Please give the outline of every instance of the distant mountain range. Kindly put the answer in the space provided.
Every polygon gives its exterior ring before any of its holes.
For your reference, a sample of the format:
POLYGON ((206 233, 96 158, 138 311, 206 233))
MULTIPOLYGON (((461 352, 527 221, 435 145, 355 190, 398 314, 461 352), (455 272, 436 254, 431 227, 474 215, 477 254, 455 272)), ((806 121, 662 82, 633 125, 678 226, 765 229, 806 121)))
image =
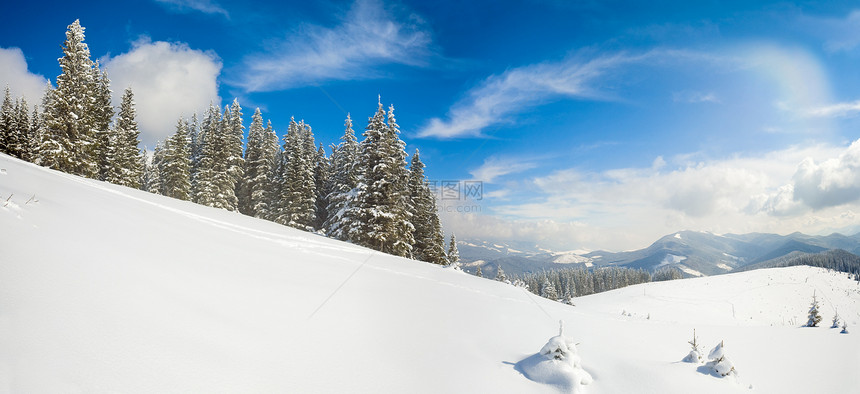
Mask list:
POLYGON ((500 265, 506 272, 515 274, 571 267, 582 267, 619 266, 653 271, 666 266, 674 267, 684 272, 685 276, 708 276, 730 272, 739 268, 781 258, 793 253, 817 253, 834 249, 841 249, 856 255, 860 253, 860 233, 850 236, 835 233, 827 236, 806 235, 798 232, 787 235, 760 233, 719 235, 711 233, 691 231, 683 231, 662 237, 645 249, 622 252, 594 251, 578 251, 558 252, 539 248, 535 245, 523 244, 515 245, 496 243, 462 241, 458 243, 461 258, 467 271, 474 272, 480 265, 484 276, 494 276, 500 265))

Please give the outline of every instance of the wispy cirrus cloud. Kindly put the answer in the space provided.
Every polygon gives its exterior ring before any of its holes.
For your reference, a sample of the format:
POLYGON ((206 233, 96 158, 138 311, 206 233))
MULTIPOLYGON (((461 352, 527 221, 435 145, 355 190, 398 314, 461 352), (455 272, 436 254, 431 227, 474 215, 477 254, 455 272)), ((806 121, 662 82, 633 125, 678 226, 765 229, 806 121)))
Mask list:
POLYGON ((371 79, 383 76, 378 67, 391 64, 423 66, 430 53, 431 33, 425 29, 421 18, 414 15, 397 19, 376 0, 357 0, 336 27, 324 27, 316 25, 306 25, 295 31, 290 31, 285 39, 271 46, 269 51, 248 56, 238 69, 240 74, 235 77, 233 83, 251 92, 280 90, 311 85, 330 80, 352 80, 371 79))
POLYGON ((191 12, 201 12, 207 14, 220 14, 227 18, 231 17, 230 16, 229 12, 216 2, 212 0, 155 0, 156 2, 165 6, 175 11, 184 13, 191 12))
POLYGON ((848 117, 860 114, 860 100, 850 102, 844 102, 828 105, 811 108, 806 115, 813 117, 848 117))
POLYGON ((677 92, 673 93, 672 97, 674 102, 691 103, 720 103, 721 101, 715 93, 711 92, 684 91, 682 92, 677 92))
POLYGON ((494 182, 498 178, 506 175, 518 173, 534 168, 538 165, 530 160, 514 158, 504 158, 495 156, 486 159, 480 167, 470 171, 473 179, 488 183, 494 182))
POLYGON ((649 55, 615 54, 588 59, 573 57, 560 62, 535 64, 512 69, 501 74, 491 76, 465 94, 465 98, 452 106, 446 120, 434 118, 417 134, 421 137, 452 138, 481 136, 484 129, 508 121, 510 117, 544 102, 562 97, 575 98, 599 98, 603 96, 591 83, 610 70, 632 62, 638 61, 649 55))
MULTIPOLYGON (((513 121, 516 116, 543 104, 561 99, 606 100, 620 99, 601 85, 605 78, 628 66, 640 64, 659 64, 676 61, 738 62, 738 59, 691 51, 663 49, 659 48, 640 53, 623 52, 598 55, 583 52, 557 62, 544 62, 511 69, 497 75, 492 75, 465 93, 464 98, 452 105, 447 115, 447 119, 433 118, 417 133, 419 137, 443 138, 482 137, 486 129, 513 121)), ((716 96, 702 97, 711 100, 717 100, 716 96)))

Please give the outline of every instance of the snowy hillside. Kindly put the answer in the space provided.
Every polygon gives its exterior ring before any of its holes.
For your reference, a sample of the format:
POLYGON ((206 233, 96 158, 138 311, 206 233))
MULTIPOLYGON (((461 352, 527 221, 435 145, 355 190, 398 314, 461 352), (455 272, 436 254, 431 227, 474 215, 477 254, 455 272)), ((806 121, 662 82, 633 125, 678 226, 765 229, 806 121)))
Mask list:
POLYGON ((294 392, 553 393, 560 388, 528 380, 514 364, 532 358, 558 331, 558 320, 565 320, 565 334, 577 343, 581 366, 595 380, 583 389, 588 393, 854 392, 860 384, 855 368, 860 362, 860 287, 843 275, 805 267, 764 270, 697 279, 647 284, 577 299, 575 308, 536 297, 521 289, 425 263, 398 258, 244 216, 52 171, 0 155, 0 393, 294 392), (706 351, 722 340, 739 374, 737 380, 717 378, 679 361, 687 354, 694 327, 706 351), (788 325, 794 317, 802 324, 814 289, 820 297, 824 319, 820 328, 800 328, 788 325), (828 328, 834 305, 847 320, 850 335, 828 328))

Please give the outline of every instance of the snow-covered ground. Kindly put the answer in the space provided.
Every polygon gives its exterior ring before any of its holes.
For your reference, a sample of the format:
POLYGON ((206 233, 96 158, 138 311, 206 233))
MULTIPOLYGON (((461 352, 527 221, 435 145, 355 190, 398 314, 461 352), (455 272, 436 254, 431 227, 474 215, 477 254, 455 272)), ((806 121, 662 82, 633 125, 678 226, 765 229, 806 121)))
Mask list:
POLYGON ((856 369, 860 362, 860 295, 857 284, 841 275, 803 266, 642 285, 577 299, 574 307, 541 299, 512 286, 427 264, 398 258, 244 216, 59 173, 0 156, 0 221, 0 392, 21 393, 253 392, 498 393, 558 392, 558 387, 529 381, 515 366, 535 355, 558 331, 558 320, 565 320, 565 335, 575 341, 582 368, 594 379, 583 391, 589 393, 855 392, 860 385, 856 369), (679 360, 687 355, 694 327, 706 352, 722 340, 738 372, 738 381, 717 378, 679 360), (823 328, 801 328, 813 290, 817 291, 824 315, 823 328), (829 328, 834 306, 848 322, 849 335, 829 328))

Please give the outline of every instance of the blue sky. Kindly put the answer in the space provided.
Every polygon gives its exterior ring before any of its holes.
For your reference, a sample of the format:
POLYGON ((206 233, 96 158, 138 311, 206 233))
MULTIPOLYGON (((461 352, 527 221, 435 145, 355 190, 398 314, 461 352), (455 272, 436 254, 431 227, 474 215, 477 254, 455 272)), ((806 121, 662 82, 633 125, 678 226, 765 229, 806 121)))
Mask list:
POLYGON ((7 5, 0 31, 0 83, 36 103, 46 80, 55 80, 66 26, 80 18, 93 57, 108 69, 117 99, 126 85, 134 88, 144 143, 148 146, 172 132, 176 119, 204 109, 211 100, 225 104, 238 96, 247 122, 257 106, 281 134, 292 115, 311 124, 318 140, 328 145, 340 137, 347 111, 360 131, 375 109, 377 94, 385 105, 393 104, 410 153, 418 147, 432 180, 483 181, 483 199, 441 199, 444 228, 461 238, 528 242, 555 249, 630 249, 644 247, 661 235, 685 229, 723 233, 763 232, 856 233, 860 227, 860 124, 860 6, 847 2, 641 2, 581 1, 475 2, 435 1, 275 2, 216 0, 144 0, 128 2, 15 2, 7 5))

